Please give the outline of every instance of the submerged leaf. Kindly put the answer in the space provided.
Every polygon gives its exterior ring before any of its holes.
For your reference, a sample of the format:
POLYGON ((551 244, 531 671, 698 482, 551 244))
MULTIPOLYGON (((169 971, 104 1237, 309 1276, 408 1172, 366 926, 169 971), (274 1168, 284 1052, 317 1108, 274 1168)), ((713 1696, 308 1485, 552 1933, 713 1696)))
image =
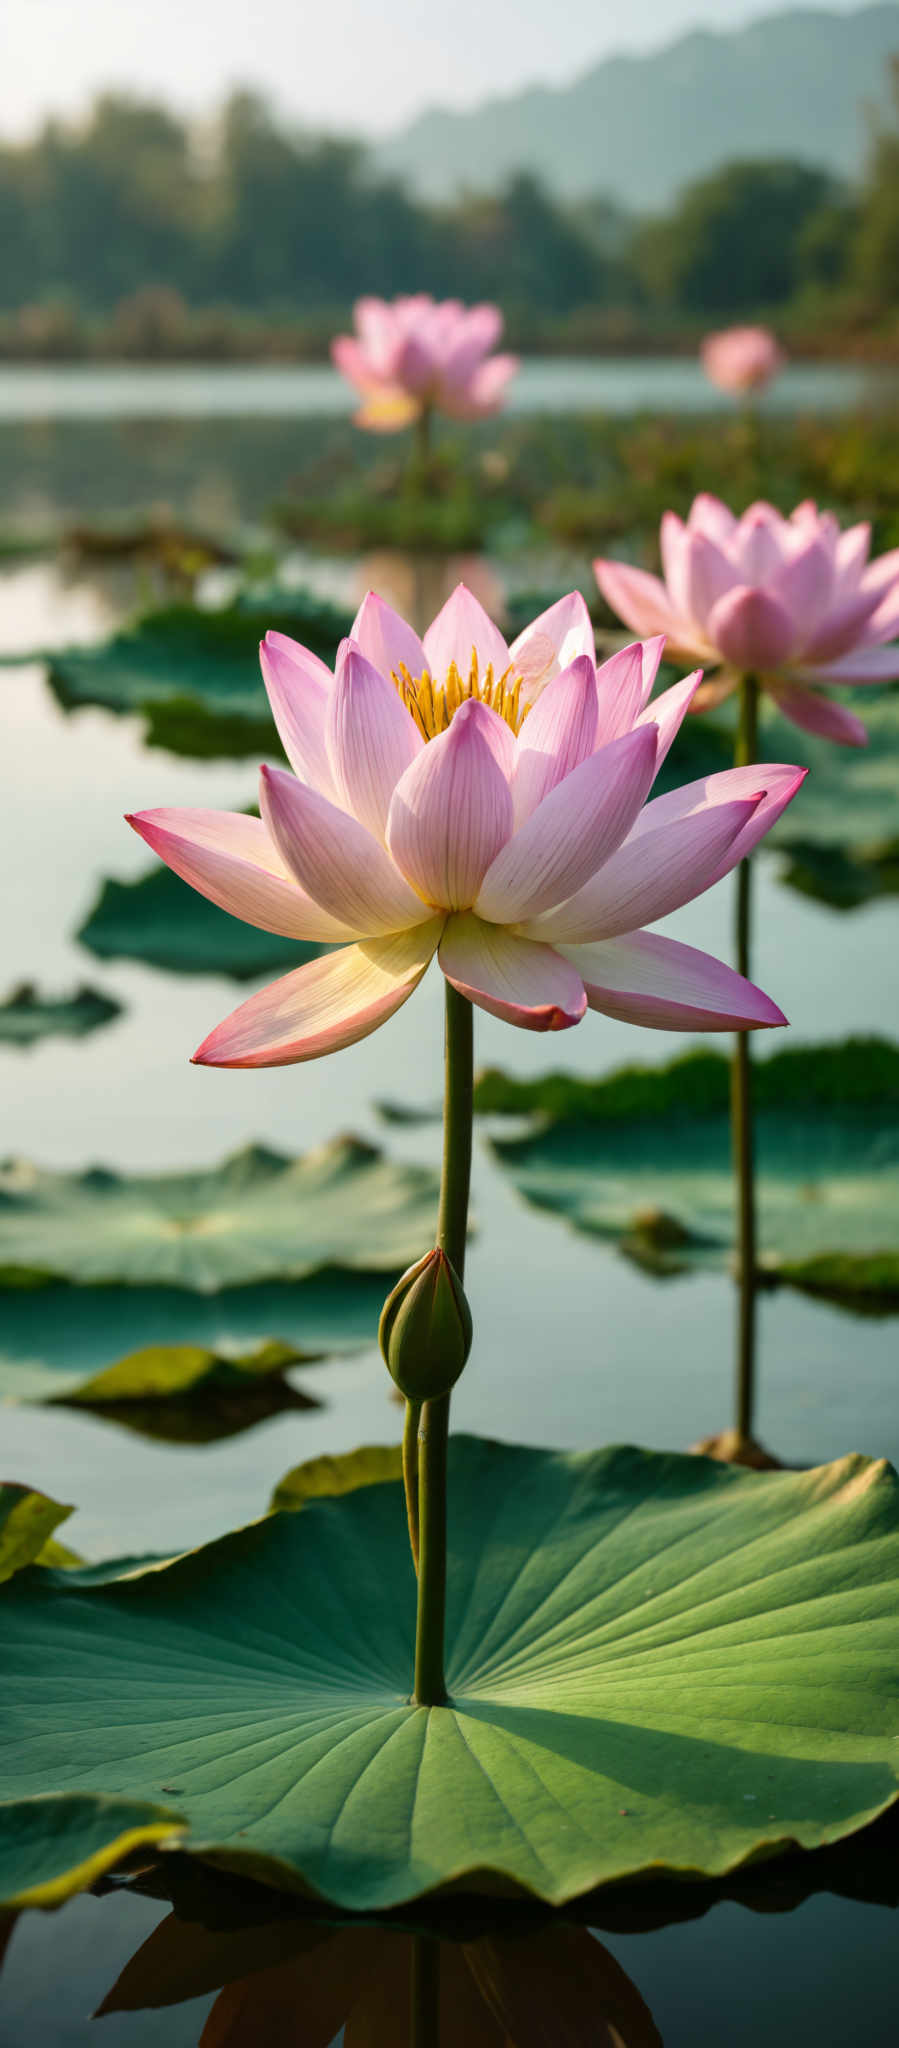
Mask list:
POLYGON ((330 1267, 387 1273, 408 1264, 431 1234, 437 1182, 428 1169, 393 1162, 361 1140, 345 1137, 292 1160, 259 1146, 249 1146, 214 1168, 166 1175, 128 1176, 97 1167, 80 1174, 48 1171, 21 1160, 0 1165, 0 1286, 39 1284, 65 1279, 82 1284, 172 1285, 205 1292, 280 1279, 299 1279, 330 1267))
MULTIPOLYGON (((0 1796, 39 1797, 48 1781, 75 1793, 175 1798, 189 1828, 184 1845, 220 1867, 365 1913, 397 1905, 448 1883, 495 1890, 498 1881, 559 1904, 610 1880, 653 1870, 720 1875, 762 1855, 839 1840, 895 1802, 899 1623, 899 1483, 889 1467, 856 1456, 810 1472, 750 1473, 702 1459, 619 1449, 578 1457, 455 1437, 449 1451, 448 1705, 427 1709, 410 1705, 416 1593, 399 1480, 308 1502, 301 1513, 274 1515, 155 1571, 93 1587, 68 1574, 20 1573, 1 1593, 0 1796)), ((14 1897, 20 1883, 10 1855, 6 1885, 14 1897)))
MULTIPOLYGON (((479 1077, 475 1104, 481 1112, 539 1115, 540 1121, 522 1135, 493 1141, 493 1149, 523 1196, 537 1207, 563 1216, 581 1232, 614 1240, 646 1269, 661 1275, 730 1263, 736 1238, 729 1113, 729 1066, 724 1055, 703 1050, 682 1055, 663 1068, 628 1067, 594 1082, 560 1072, 524 1082, 494 1070, 479 1077)), ((853 1039, 836 1046, 791 1047, 753 1065, 761 1266, 763 1275, 817 1292, 848 1306, 883 1312, 899 1307, 899 1048, 875 1038, 853 1039)))

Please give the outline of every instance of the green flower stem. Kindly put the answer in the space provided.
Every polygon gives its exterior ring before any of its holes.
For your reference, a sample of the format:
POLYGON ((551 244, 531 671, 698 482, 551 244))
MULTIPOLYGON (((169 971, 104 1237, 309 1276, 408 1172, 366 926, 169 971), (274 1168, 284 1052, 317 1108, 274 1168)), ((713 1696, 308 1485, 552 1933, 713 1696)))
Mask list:
POLYGON ((403 1476, 410 1543, 416 1574, 419 1568, 418 1440, 422 1403, 406 1399, 405 1407, 405 1420, 402 1451, 403 1476))
POLYGON ((420 481, 425 480, 429 468, 431 451, 431 433, 432 407, 426 403, 417 417, 414 427, 414 467, 420 481))
POLYGON ((410 1972, 410 2017, 409 2036, 410 2048, 439 2048, 440 2002, 440 1941, 436 1936, 416 1933, 413 1938, 410 1972))
MULTIPOLYGON (((731 1071, 731 1114, 732 1148, 738 1195, 738 1267, 736 1425, 739 1436, 747 1439, 752 1432, 756 1344, 756 1278, 757 1248, 750 1032, 744 1031, 736 1035, 731 1071)), ((749 673, 741 678, 735 766, 749 765, 758 758, 758 680, 749 673)), ((738 972, 750 979, 751 931, 751 858, 745 858, 737 868, 736 889, 735 952, 738 972)))
MULTIPOLYGON (((444 1655, 446 1566, 447 1453, 450 1395, 426 1401, 421 1410, 418 1438, 419 1531, 420 1543, 414 1701, 423 1706, 445 1702, 444 1655)), ((473 1023, 471 1003, 446 982, 444 1145, 437 1242, 463 1280, 466 1243, 472 1143, 473 1103, 473 1023)))

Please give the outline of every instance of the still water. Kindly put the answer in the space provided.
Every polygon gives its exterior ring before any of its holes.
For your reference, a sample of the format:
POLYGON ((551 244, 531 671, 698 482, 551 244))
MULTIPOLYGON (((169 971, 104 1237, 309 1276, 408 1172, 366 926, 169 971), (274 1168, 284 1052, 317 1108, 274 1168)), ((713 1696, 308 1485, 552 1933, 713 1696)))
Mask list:
MULTIPOLYGON (((358 403, 354 393, 330 365, 7 365, 0 367, 0 420, 170 419, 188 417, 290 417, 351 413, 358 403)), ((525 359, 510 389, 506 410, 513 414, 591 411, 626 414, 647 410, 733 413, 733 400, 711 385, 695 358, 630 357, 525 359)), ((891 367, 817 363, 790 365, 760 401, 762 410, 787 414, 799 410, 835 412, 896 397, 899 373, 891 367)))
MULTIPOLYGON (((313 1068, 231 1073, 191 1068, 189 1052, 251 986, 89 958, 74 937, 104 878, 143 874, 149 857, 121 820, 124 810, 166 804, 240 807, 255 796, 251 764, 181 760, 143 746, 140 721, 89 709, 65 716, 36 663, 4 673, 7 766, 0 826, 7 893, 3 990, 26 978, 59 993, 86 977, 122 1002, 122 1016, 91 1038, 2 1051, 4 1150, 64 1168, 99 1163, 138 1170, 212 1163, 252 1139, 291 1153, 351 1129, 399 1155, 435 1164, 438 1135, 433 1125, 386 1129, 374 1105, 384 1097, 429 1104, 439 1091, 442 983, 435 970, 393 1022, 369 1040, 313 1068)), ((630 1439, 678 1449, 729 1420, 733 1300, 727 1279, 707 1274, 661 1283, 518 1201, 480 1132, 473 1200, 479 1225, 469 1268, 477 1347, 454 1401, 455 1426, 522 1441, 576 1447, 630 1439)), ((759 1909, 722 1899, 685 1925, 597 1922, 600 1939, 652 2012, 657 2032, 632 2038, 683 2048, 864 2040, 870 2048, 892 2041, 894 1915, 885 1907, 821 1892, 802 1902, 766 1894, 759 1909)), ((375 1345, 293 1375, 319 1407, 266 1420, 244 1435, 205 1447, 154 1444, 82 1412, 7 1405, 2 1414, 3 1472, 79 1505, 65 1535, 87 1557, 158 1547, 161 1506, 171 1546, 190 1546, 260 1514, 278 1478, 299 1459, 398 1436, 398 1417, 375 1345)), ((0 1991, 0 2043, 39 2048, 197 2042, 223 1975, 200 1973, 201 1991, 181 2005, 115 2014, 96 2026, 85 2018, 167 1910, 155 1896, 78 1899, 56 1916, 27 1915, 14 1932, 0 1991)), ((788 1460, 818 1462, 854 1449, 899 1460, 894 1323, 854 1318, 785 1290, 762 1299, 759 1434, 788 1460)), ((768 858, 759 860, 756 976, 789 1014, 798 1042, 888 1027, 899 1000, 899 907, 887 899, 844 918, 784 891, 768 858)), ((0 651, 99 637, 122 611, 125 597, 112 578, 67 579, 41 563, 0 575, 0 651)), ((551 1045, 477 1013, 477 1059, 528 1075, 553 1064, 595 1074, 630 1060, 661 1062, 688 1042, 592 1018, 551 1045)), ((264 1970, 231 2043, 405 2042, 405 2016, 380 2033, 365 2008, 365 1971, 358 2011, 336 2011, 330 2032, 307 2030, 296 1992, 288 2031, 263 2033, 264 1970)), ((667 923, 673 935, 726 955, 731 895, 726 883, 667 923)), ((233 1330, 228 1304, 212 1302, 207 1342, 272 1333, 233 1330)), ((469 2020, 467 2033, 443 2028, 442 2045, 504 2039, 469 2020)), ((571 2042, 613 2041, 594 2010, 571 2042)), ((147 1341, 147 1329, 131 1327, 125 1303, 117 1349, 147 1341)), ((21 1324, 10 1310, 6 1343, 21 1346, 21 1324)), ((371 1994, 383 2016, 380 1952, 371 1994)))

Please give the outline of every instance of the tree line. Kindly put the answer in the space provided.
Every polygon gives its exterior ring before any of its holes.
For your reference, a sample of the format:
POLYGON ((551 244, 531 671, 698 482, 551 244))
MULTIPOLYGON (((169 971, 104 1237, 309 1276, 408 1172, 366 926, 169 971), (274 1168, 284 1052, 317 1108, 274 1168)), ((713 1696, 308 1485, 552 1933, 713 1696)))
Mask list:
POLYGON ((865 182, 853 191, 818 169, 793 161, 736 162, 690 186, 664 220, 636 219, 602 197, 573 207, 559 204, 525 171, 496 194, 466 193, 449 206, 426 205, 373 171, 363 148, 354 141, 293 135, 280 126, 263 100, 243 91, 232 96, 203 142, 167 109, 118 95, 103 95, 77 130, 51 121, 26 145, 0 147, 0 340, 5 352, 66 355, 99 347, 122 354, 257 353, 263 332, 284 337, 290 352, 318 351, 359 293, 420 290, 502 302, 513 345, 560 339, 596 344, 760 315, 815 326, 823 313, 847 330, 891 327, 899 298, 899 68, 895 119, 874 131, 865 182))

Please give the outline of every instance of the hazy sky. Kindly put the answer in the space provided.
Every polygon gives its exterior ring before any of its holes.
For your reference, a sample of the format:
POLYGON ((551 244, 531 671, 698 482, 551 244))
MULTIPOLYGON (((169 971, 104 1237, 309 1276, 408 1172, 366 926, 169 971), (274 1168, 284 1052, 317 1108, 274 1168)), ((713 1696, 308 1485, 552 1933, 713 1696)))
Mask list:
MULTIPOLYGON (((236 83, 247 82, 268 92, 283 110, 313 125, 385 132, 424 107, 438 103, 464 106, 534 81, 565 81, 613 50, 653 48, 696 24, 725 28, 776 10, 778 0, 629 0, 626 10, 597 0, 563 0, 556 7, 534 0, 356 0, 147 0, 0 0, 0 135, 22 135, 47 112, 78 113, 102 84, 163 96, 186 111, 207 111, 236 83)), ((852 11, 852 0, 830 0, 832 11, 852 11)), ((822 0, 780 0, 795 7, 820 5, 822 0)))

